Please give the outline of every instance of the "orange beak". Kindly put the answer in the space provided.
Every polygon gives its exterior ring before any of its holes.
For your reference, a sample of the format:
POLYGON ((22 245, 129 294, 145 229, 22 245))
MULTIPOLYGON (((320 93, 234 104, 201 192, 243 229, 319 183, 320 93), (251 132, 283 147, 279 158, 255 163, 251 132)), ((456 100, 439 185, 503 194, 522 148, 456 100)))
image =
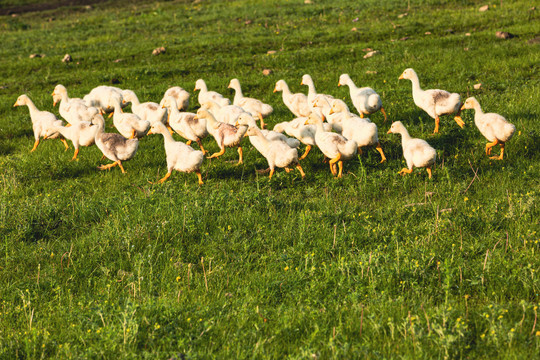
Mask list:
POLYGON ((401 74, 398 79, 399 80, 400 79, 404 79, 404 78, 403 74, 401 74))
POLYGON ((387 134, 391 134, 392 133, 390 128, 387 133, 387 134))
POLYGON ((339 81, 338 83, 338 87, 342 86, 342 85, 339 81))
POLYGON ((333 108, 331 108, 329 112, 329 114, 334 114, 333 108))
POLYGON ((278 91, 277 88, 274 88, 273 93, 274 91, 274 93, 278 91))

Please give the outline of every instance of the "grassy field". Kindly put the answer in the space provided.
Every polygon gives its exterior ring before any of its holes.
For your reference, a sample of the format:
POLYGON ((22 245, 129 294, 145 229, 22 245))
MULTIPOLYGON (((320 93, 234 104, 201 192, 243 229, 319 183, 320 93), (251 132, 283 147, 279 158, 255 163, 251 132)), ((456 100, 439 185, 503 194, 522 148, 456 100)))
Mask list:
MULTIPOLYGON (((539 282, 540 107, 540 45, 530 41, 540 33, 539 9, 531 10, 531 1, 341 1, 195 1, 120 1, 0 17, 0 310, 0 358, 189 358, 368 358, 533 358, 540 355, 539 282), (210 88, 233 98, 226 86, 231 78, 239 77, 245 94, 274 105, 274 112, 267 120, 270 125, 293 118, 273 89, 276 80, 285 79, 294 92, 308 92, 300 83, 303 73, 312 74, 317 90, 350 101, 347 88, 337 87, 340 73, 349 73, 357 85, 374 87, 381 95, 390 120, 384 124, 381 113, 373 114, 388 161, 382 165, 374 148, 346 163, 344 178, 334 179, 316 148, 302 163, 308 177, 278 170, 271 181, 254 171, 266 167, 266 160, 245 140, 245 165, 235 167, 236 151, 228 150, 224 157, 203 162, 204 186, 198 187, 195 175, 175 172, 166 184, 150 185, 167 172, 161 135, 142 138, 136 158, 124 164, 127 174, 97 171, 101 154, 96 147, 82 148, 79 161, 69 162, 73 149, 65 152, 59 140, 44 140, 35 152, 29 153, 34 140, 27 108, 12 108, 19 94, 27 93, 40 109, 53 110, 51 92, 58 83, 65 85, 71 97, 81 97, 98 85, 107 84, 134 90, 142 101, 159 101, 167 88, 176 84, 192 92, 196 80, 203 77, 210 88), (423 88, 440 88, 477 98, 486 112, 499 112, 518 127, 507 147, 504 161, 492 161, 484 155, 485 140, 474 125, 472 111, 463 112, 464 131, 449 117, 442 118, 440 135, 432 135, 434 120, 413 104, 410 81, 397 79, 408 66, 417 70, 423 88), (431 181, 422 169, 402 178, 397 173, 404 165, 399 135, 385 135, 392 121, 401 120, 413 136, 424 138, 437 149, 438 161, 431 181), (498 29, 518 35, 506 41, 494 37, 498 29), (152 57, 152 49, 165 45, 167 53, 152 57), (381 53, 364 60, 365 48, 377 50, 381 53), (66 52, 74 57, 70 64, 60 62, 66 52), (490 3, 488 12, 478 12, 479 6, 490 3), (46 54, 41 58, 28 58, 31 53, 46 54), (272 69, 270 76, 262 76, 262 69, 272 69)), ((209 137, 203 143, 212 152, 219 148, 209 137)), ((199 107, 193 92, 190 111, 199 107)))

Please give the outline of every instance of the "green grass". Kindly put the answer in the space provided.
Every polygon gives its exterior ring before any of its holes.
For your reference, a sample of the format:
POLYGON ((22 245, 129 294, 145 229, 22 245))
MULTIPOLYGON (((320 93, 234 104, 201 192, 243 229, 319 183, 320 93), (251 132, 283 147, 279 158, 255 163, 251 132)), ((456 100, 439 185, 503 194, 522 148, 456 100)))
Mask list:
MULTIPOLYGON (((540 135, 538 128, 540 89, 540 49, 527 41, 538 34, 539 15, 526 0, 493 2, 490 10, 480 14, 481 1, 410 1, 373 1, 271 1, 222 1, 112 2, 93 5, 91 10, 75 7, 0 18, 0 167, 0 358, 494 358, 532 359, 540 353, 540 326, 536 318, 539 301, 540 135), (124 164, 128 174, 97 171, 100 155, 98 148, 83 148, 76 163, 58 140, 46 140, 31 154, 33 139, 27 108, 12 108, 17 96, 26 92, 39 108, 53 111, 51 93, 57 83, 65 85, 72 97, 81 97, 97 85, 110 84, 134 90, 142 101, 158 101, 169 86, 178 85, 191 91, 197 78, 204 78, 210 88, 232 97, 226 85, 233 76, 240 79, 245 94, 274 105, 275 112, 267 119, 270 125, 292 118, 278 94, 271 93, 277 79, 285 79, 294 92, 308 90, 299 84, 303 73, 311 74, 318 90, 350 101, 347 89, 336 88, 340 73, 349 73, 356 84, 375 88, 381 95, 390 120, 384 125, 381 113, 373 115, 388 162, 381 165, 374 149, 346 163, 344 179, 334 179, 317 149, 302 164, 308 176, 303 182, 297 173, 276 172, 272 181, 254 172, 267 164, 246 139, 244 166, 233 166, 237 153, 229 149, 223 158, 203 162, 204 186, 199 187, 193 174, 176 173, 163 185, 149 185, 167 172, 161 136, 142 138, 137 156, 124 164), (396 80, 407 66, 417 70, 423 88, 441 88, 477 97, 485 111, 501 113, 518 128, 501 162, 489 160, 484 153, 486 141, 473 124, 473 112, 464 112, 465 130, 460 130, 450 117, 442 118, 440 135, 432 136, 434 121, 413 104, 410 82, 396 80), (403 178, 396 173, 404 166, 399 135, 385 135, 392 121, 401 120, 415 137, 424 138, 437 149, 438 161, 431 181, 421 169, 403 178), (519 36, 506 41, 495 38, 495 30, 509 31, 519 36), (379 55, 363 60, 366 47, 381 51, 379 55), (167 53, 152 57, 153 48, 165 45, 167 53), (66 52, 75 58, 72 64, 60 62, 66 52), (31 53, 45 54, 45 58, 29 59, 31 53), (266 67, 274 71, 268 78, 261 74, 266 67)), ((212 152, 218 148, 210 137, 203 144, 212 152)), ((198 104, 192 93, 191 110, 198 104)))

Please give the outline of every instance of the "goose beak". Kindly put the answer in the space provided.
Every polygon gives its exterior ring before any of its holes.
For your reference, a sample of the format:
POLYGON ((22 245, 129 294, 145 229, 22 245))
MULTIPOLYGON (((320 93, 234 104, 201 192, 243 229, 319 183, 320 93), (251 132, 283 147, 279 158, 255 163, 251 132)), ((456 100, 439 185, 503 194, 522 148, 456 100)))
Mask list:
POLYGON ((304 124, 304 125, 308 125, 309 123, 309 119, 307 119, 304 124))
POLYGON ((163 110, 165 108, 167 107, 164 105, 162 105, 163 110))
POLYGON ((464 103, 460 109, 461 110, 465 110, 466 108, 465 109, 465 105, 464 103))
POLYGON ((342 85, 339 81, 338 83, 338 87, 342 86, 342 85))
POLYGON ((274 93, 278 91, 277 88, 274 88, 273 93, 274 91, 274 93))
POLYGON ((51 96, 55 96, 55 92, 53 91, 51 94, 51 96))
POLYGON ((19 106, 17 100, 13 106, 14 107, 15 107, 19 106))
POLYGON ((238 127, 239 126, 239 122, 237 121, 236 120, 235 127, 238 127))
POLYGON ((153 134, 151 130, 150 129, 147 133, 147 135, 152 135, 153 134))
POLYGON ((55 99, 53 102, 53 107, 55 107, 57 103, 57 102, 55 99))
POLYGON ((398 79, 398 80, 403 79, 404 79, 404 78, 403 74, 401 74, 398 79))
POLYGON ((198 88, 196 86, 193 91, 194 91, 194 92, 198 90, 198 88))
POLYGON ((331 110, 330 108, 329 114, 334 114, 334 112, 333 107, 331 110))
POLYGON ((300 85, 304 85, 303 81, 301 81, 300 85))
POLYGON ((323 122, 326 121, 326 117, 323 113, 322 115, 322 120, 323 122))
POLYGON ((199 120, 199 118, 200 117, 196 116, 192 119, 197 120, 199 120))
POLYGON ((390 128, 387 133, 387 134, 391 134, 392 133, 390 128))

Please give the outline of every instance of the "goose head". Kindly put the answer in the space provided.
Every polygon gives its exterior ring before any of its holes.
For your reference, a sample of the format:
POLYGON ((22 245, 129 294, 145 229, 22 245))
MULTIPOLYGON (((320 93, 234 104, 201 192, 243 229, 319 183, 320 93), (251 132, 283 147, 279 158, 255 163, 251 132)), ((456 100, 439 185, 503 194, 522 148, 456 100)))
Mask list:
POLYGON ((401 121, 397 121, 393 123, 392 124, 390 128, 387 133, 387 134, 396 133, 401 133, 405 128, 401 121))
POLYGON ((470 109, 474 109, 477 103, 479 102, 473 97, 468 97, 470 98, 467 98, 461 108, 461 110, 470 109))
POLYGON ((416 77, 418 76, 412 68, 407 68, 407 69, 403 71, 403 72, 399 77, 399 79, 407 79, 411 80, 416 77))
POLYGON ((28 96, 23 94, 18 97, 14 105, 12 106, 16 107, 19 106, 23 106, 27 104, 28 98, 29 100, 28 96))
POLYGON ((338 84, 338 86, 343 86, 347 85, 350 80, 351 80, 349 75, 347 74, 342 74, 339 79, 338 84))
POLYGON ((286 85, 286 84, 284 80, 278 80, 276 83, 275 87, 273 91, 274 93, 279 91, 283 91, 286 85))

